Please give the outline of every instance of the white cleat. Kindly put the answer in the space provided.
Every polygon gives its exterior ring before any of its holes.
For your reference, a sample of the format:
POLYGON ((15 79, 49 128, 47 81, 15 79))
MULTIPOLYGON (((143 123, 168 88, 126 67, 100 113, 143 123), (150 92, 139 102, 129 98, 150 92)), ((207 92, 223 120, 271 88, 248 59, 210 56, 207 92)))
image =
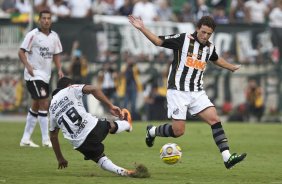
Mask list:
POLYGON ((31 147, 35 148, 40 147, 40 146, 36 144, 31 140, 25 142, 21 141, 20 144, 20 146, 23 147, 31 147))
POLYGON ((52 143, 50 141, 46 141, 42 143, 42 146, 45 147, 52 148, 52 143))

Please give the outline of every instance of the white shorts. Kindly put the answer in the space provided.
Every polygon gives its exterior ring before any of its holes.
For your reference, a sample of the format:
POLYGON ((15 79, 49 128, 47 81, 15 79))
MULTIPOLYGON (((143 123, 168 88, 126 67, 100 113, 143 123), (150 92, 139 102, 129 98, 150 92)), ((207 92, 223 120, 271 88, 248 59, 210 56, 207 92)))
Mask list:
POLYGON ((205 91, 192 92, 188 91, 182 91, 170 89, 168 89, 167 92, 167 100, 168 114, 168 118, 171 118, 181 120, 186 120, 187 115, 187 111, 193 116, 197 114, 208 107, 214 106, 214 105, 209 99, 205 92, 205 91))

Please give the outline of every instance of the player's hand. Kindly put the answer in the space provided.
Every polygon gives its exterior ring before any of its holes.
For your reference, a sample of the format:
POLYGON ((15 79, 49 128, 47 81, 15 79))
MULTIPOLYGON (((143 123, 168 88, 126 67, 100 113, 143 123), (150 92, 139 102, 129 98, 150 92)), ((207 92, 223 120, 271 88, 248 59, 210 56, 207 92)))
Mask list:
POLYGON ((240 68, 242 66, 240 65, 234 65, 234 68, 233 66, 232 72, 234 72, 240 68))
POLYGON ((59 69, 58 71, 58 75, 59 79, 63 77, 64 77, 64 73, 63 73, 62 69, 59 69))
POLYGON ((119 119, 123 119, 123 114, 120 108, 116 106, 112 106, 110 110, 110 111, 112 115, 121 118, 119 119))
POLYGON ((129 21, 135 28, 140 29, 144 27, 144 24, 141 18, 139 16, 138 18, 133 16, 134 15, 129 15, 128 18, 129 21))
POLYGON ((33 67, 32 66, 28 64, 27 66, 26 64, 26 68, 29 74, 33 77, 34 75, 33 71, 33 67))
POLYGON ((62 158, 58 160, 58 169, 62 169, 68 167, 68 161, 63 158, 62 158))

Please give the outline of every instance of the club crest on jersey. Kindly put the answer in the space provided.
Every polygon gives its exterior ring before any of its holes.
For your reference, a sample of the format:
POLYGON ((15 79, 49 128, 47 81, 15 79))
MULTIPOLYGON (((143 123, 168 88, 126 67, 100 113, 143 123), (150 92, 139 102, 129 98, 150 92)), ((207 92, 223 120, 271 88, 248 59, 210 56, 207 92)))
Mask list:
POLYGON ((200 70, 204 71, 202 70, 204 70, 206 66, 206 62, 204 62, 195 58, 195 59, 189 56, 186 58, 185 66, 194 68, 200 70))
POLYGON ((209 54, 210 53, 210 49, 208 47, 205 52, 209 54))
POLYGON ((41 88, 40 91, 42 97, 43 95, 43 97, 47 95, 47 94, 44 88, 41 88))
POLYGON ((178 108, 174 110, 173 113, 175 115, 179 114, 179 109, 178 108))
POLYGON ((197 56, 202 55, 202 50, 199 50, 198 54, 199 55, 197 56))

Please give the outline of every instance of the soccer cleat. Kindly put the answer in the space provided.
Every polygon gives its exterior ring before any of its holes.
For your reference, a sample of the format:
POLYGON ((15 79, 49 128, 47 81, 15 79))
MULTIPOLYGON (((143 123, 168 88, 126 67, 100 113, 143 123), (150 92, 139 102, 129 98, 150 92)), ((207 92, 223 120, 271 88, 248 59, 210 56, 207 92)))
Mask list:
POLYGON ((132 170, 127 170, 126 173, 127 176, 132 177, 133 177, 134 174, 135 176, 136 171, 132 170))
POLYGON ((127 173, 126 173, 128 177, 139 178, 149 178, 150 176, 150 174, 146 166, 142 164, 138 164, 138 166, 137 164, 135 170, 127 170, 127 173))
POLYGON ((23 147, 31 147, 35 148, 40 147, 40 146, 36 144, 31 140, 25 142, 21 141, 20 144, 20 146, 23 147))
POLYGON ((152 137, 149 132, 149 131, 153 126, 152 125, 148 125, 146 129, 146 136, 145 140, 146 144, 148 147, 152 147, 154 143, 155 137, 152 137))
POLYGON ((125 131, 130 132, 133 130, 132 123, 131 113, 126 109, 124 109, 126 108, 122 109, 122 113, 124 114, 124 120, 128 121, 129 125, 130 125, 130 129, 125 131))
POLYGON ((52 148, 52 144, 49 140, 47 141, 42 142, 42 146, 45 147, 52 148))
POLYGON ((244 153, 240 155, 239 155, 235 153, 233 153, 229 158, 227 162, 224 162, 226 168, 229 169, 236 165, 238 163, 242 161, 247 155, 248 154, 244 153))

